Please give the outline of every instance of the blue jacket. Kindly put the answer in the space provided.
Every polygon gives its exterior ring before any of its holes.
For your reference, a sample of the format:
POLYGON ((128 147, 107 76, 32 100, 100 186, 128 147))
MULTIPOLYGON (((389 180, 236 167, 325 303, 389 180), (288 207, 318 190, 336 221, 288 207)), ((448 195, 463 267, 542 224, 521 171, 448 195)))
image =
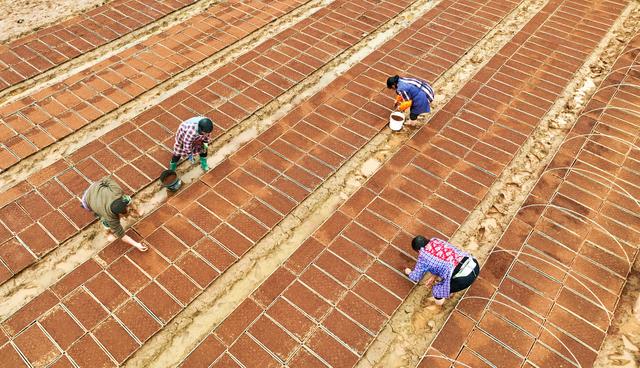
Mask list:
POLYGON ((434 98, 434 93, 433 89, 428 82, 415 78, 410 78, 400 77, 395 91, 406 101, 411 100, 412 102, 410 113, 417 115, 430 112, 430 104, 434 98))

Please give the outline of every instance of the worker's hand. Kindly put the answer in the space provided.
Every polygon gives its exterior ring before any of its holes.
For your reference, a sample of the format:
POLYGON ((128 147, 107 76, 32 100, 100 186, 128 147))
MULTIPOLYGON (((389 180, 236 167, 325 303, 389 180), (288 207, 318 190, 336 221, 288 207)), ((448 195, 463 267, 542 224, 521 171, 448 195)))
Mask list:
POLYGON ((140 251, 144 252, 148 250, 148 248, 145 244, 138 242, 134 242, 132 245, 140 251))
POLYGON ((189 154, 188 156, 188 160, 192 163, 195 163, 195 158, 194 160, 193 154, 189 154))
POLYGON ((435 299, 435 304, 439 305, 443 305, 446 299, 444 298, 440 299, 435 299))
POLYGON ((111 233, 110 232, 107 236, 107 238, 108 242, 112 242, 116 240, 116 237, 111 233))
POLYGON ((413 271, 409 268, 405 268, 404 271, 405 274, 408 275, 413 271))
POLYGON ((203 150, 206 150, 204 151, 208 150, 208 143, 204 142, 206 143, 203 143, 203 150))
POLYGON ((144 251, 148 250, 148 249, 147 245, 143 244, 142 243, 135 240, 128 235, 125 234, 122 238, 122 241, 138 249, 139 250, 144 252, 144 251))
POLYGON ((411 107, 412 103, 412 101, 410 100, 408 101, 406 101, 399 104, 398 108, 401 112, 402 111, 406 110, 411 107))

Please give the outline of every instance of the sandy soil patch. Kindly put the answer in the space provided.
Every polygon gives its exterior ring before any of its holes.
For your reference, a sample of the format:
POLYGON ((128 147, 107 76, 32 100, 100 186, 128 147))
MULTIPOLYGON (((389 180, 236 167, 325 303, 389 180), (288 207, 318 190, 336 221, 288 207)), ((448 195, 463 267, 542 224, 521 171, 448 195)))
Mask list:
POLYGON ((111 0, 84 0, 80 1, 74 0, 0 0, 0 30, 0 42, 5 43, 22 35, 39 29, 43 27, 63 20, 88 9, 91 9, 109 2, 111 0))

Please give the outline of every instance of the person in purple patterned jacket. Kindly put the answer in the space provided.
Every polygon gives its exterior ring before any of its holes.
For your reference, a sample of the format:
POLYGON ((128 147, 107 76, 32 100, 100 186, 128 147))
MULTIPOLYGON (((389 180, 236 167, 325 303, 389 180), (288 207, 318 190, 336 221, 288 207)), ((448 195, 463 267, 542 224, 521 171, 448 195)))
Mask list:
POLYGON ((207 156, 208 144, 210 141, 210 134, 213 129, 213 122, 208 118, 201 116, 197 116, 189 119, 181 123, 176 134, 176 139, 173 151, 173 155, 168 169, 175 171, 180 158, 184 157, 188 157, 190 161, 195 162, 194 154, 199 154, 201 167, 204 172, 208 170, 207 156))
POLYGON ((432 294, 435 299, 437 304, 442 305, 445 299, 449 297, 451 293, 463 290, 470 286, 479 274, 480 270, 478 262, 469 254, 459 249, 447 242, 437 238, 433 238, 428 241, 425 237, 418 235, 412 241, 412 248, 419 253, 416 265, 414 269, 406 268, 405 272, 412 281, 419 282, 424 276, 428 272, 440 278, 440 282, 433 286, 432 290, 432 294))

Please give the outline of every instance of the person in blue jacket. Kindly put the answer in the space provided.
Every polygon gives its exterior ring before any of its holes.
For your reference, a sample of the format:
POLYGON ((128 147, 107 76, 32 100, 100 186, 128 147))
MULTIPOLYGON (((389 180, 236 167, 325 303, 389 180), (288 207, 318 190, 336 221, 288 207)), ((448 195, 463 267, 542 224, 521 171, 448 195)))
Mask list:
MULTIPOLYGON (((420 114, 427 113, 431 111, 430 105, 433 101, 435 95, 432 86, 427 82, 418 78, 406 77, 400 77, 396 75, 387 78, 387 88, 395 90, 397 95, 396 98, 395 108, 403 112, 410 108, 410 113, 409 117, 412 122, 416 120, 420 114)), ((409 125, 415 125, 412 123, 409 125)))

